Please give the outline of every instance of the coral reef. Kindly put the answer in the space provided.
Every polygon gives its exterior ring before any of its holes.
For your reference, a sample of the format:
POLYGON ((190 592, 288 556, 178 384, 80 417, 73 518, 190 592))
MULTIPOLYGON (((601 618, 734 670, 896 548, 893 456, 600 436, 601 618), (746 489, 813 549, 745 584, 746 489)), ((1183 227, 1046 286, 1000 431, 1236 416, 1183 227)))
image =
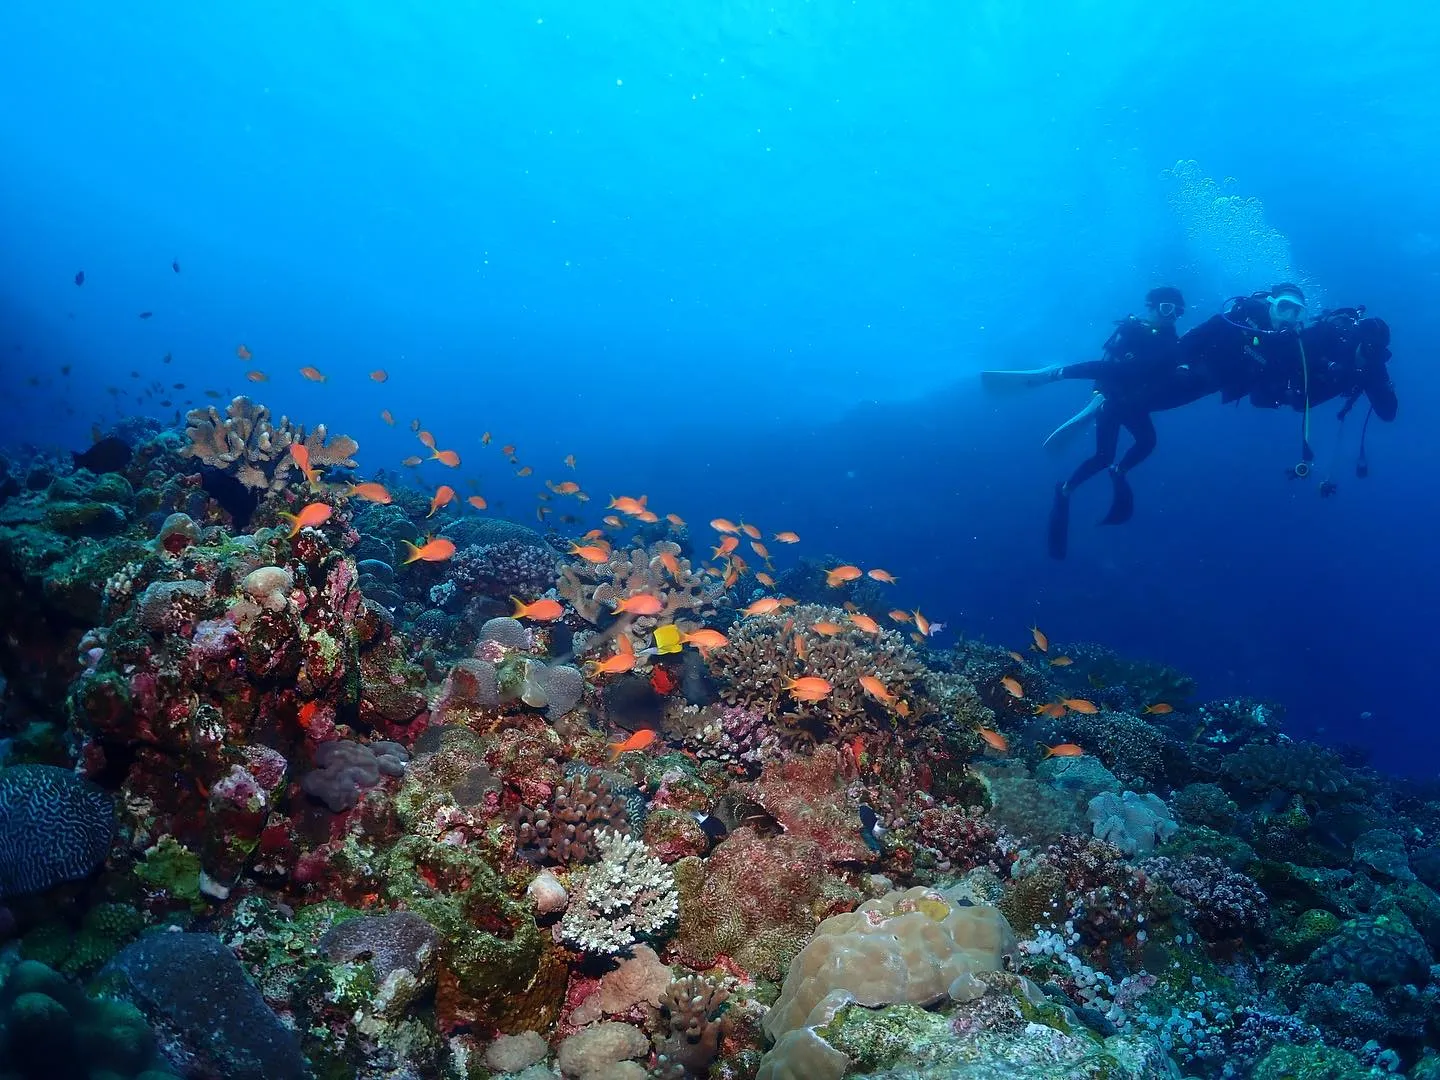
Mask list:
POLYGON ((209 467, 233 474, 245 487, 278 494, 300 473, 290 451, 292 443, 306 447, 312 468, 331 467, 356 468, 354 457, 359 445, 346 435, 329 437, 323 424, 307 435, 304 428, 293 425, 284 417, 274 424, 269 409, 241 395, 230 402, 223 415, 213 406, 196 409, 186 415, 188 445, 180 451, 182 457, 192 458, 209 467))

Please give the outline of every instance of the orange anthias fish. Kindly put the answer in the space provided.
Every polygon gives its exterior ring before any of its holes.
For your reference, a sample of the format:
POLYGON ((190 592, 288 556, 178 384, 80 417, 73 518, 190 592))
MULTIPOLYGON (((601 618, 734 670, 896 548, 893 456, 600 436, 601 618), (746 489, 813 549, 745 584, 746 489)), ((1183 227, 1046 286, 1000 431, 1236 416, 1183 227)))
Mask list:
POLYGON ((1032 635, 1034 649, 1043 653, 1048 652, 1048 648, 1049 644, 1047 635, 1037 627, 1033 626, 1030 629, 1032 635))
POLYGON ((1156 703, 1145 706, 1144 713, 1150 714, 1163 715, 1171 713, 1174 707, 1166 703, 1156 703))
POLYGON ((728 638, 722 633, 716 630, 708 628, 704 628, 682 634, 680 642, 696 647, 702 654, 707 654, 709 650, 722 647, 728 643, 728 638))
POLYGON ((482 445, 489 445, 492 440, 492 435, 488 430, 482 434, 481 441, 482 445))
POLYGON ((711 519, 709 524, 718 532, 734 534, 739 532, 739 526, 727 519, 721 518, 711 519))
POLYGON ((1024 655, 1014 650, 1007 650, 1007 655, 1011 657, 1015 662, 1022 664, 1026 662, 1024 655))
POLYGON ((884 583, 890 584, 894 584, 898 579, 889 572, 882 569, 872 569, 867 572, 867 576, 874 580, 884 583))
POLYGON ((1050 718, 1062 718, 1066 713, 1066 706, 1061 702, 1053 702, 1043 705, 1037 706, 1035 710, 1036 715, 1044 716, 1050 718))
POLYGON ((516 608, 512 614, 513 618, 526 618, 536 621, 552 621, 561 617, 564 611, 563 606, 560 602, 550 599, 539 599, 527 604, 516 597, 511 596, 516 608))
POLYGON ((1065 656, 1060 656, 1051 659, 1049 662, 1051 667, 1066 667, 1074 663, 1071 657, 1065 656))
POLYGON ((292 442, 289 447, 289 454, 299 468, 309 484, 313 487, 318 484, 318 473, 311 465, 311 461, 309 449, 304 443, 292 442))
POLYGON ((377 369, 369 373, 369 378, 378 383, 385 383, 388 379, 388 373, 382 369, 377 369))
POLYGON ((646 510, 647 495, 636 498, 626 496, 612 497, 606 509, 616 509, 623 514, 632 516, 640 514, 646 510))
POLYGON ((673 526, 680 528, 685 526, 685 521, 678 514, 672 513, 668 513, 666 516, 666 520, 673 526))
POLYGON ((268 375, 262 371, 257 370, 247 372, 246 377, 250 382, 259 383, 268 381, 268 375))
POLYGON ((390 410, 384 409, 380 414, 382 419, 388 426, 395 426, 395 420, 390 410))
POLYGON ((422 430, 417 433, 417 438, 429 449, 434 450, 436 443, 433 434, 427 430, 422 430))
POLYGON ((843 628, 838 624, 824 620, 813 623, 811 628, 817 633, 827 637, 839 634, 843 628))
POLYGON ((422 464, 422 459, 418 456, 412 455, 402 460, 401 464, 406 467, 416 467, 422 464))
POLYGON ((879 634, 880 628, 873 618, 861 613, 850 613, 850 620, 857 628, 866 633, 873 634, 879 634))
POLYGON ((611 548, 599 544, 587 545, 572 544, 570 553, 578 556, 585 561, 594 564, 601 564, 609 561, 612 555, 611 548))
POLYGON ((1099 707, 1089 700, 1083 699, 1066 698, 1062 702, 1065 706, 1076 712, 1084 714, 1095 714, 1099 712, 1099 707))
POLYGON ((681 573, 681 568, 678 559, 675 554, 667 550, 662 550, 657 557, 663 567, 670 573, 672 577, 678 578, 681 573))
POLYGON ((858 579, 863 573, 858 567, 846 564, 834 568, 826 572, 826 584, 830 587, 838 587, 844 583, 858 579))
POLYGON ((773 589, 776 585, 775 579, 769 574, 763 571, 755 573, 756 579, 762 584, 773 589))
POLYGON ((888 612, 888 617, 893 620, 902 623, 908 623, 912 621, 912 615, 908 612, 902 609, 896 609, 888 612))
POLYGON ((639 521, 647 523, 655 523, 659 521, 658 515, 653 511, 646 509, 635 515, 634 515, 639 521))
POLYGON ((716 547, 712 549, 712 558, 718 559, 734 551, 738 546, 739 541, 736 536, 724 536, 716 547))
POLYGON ((580 492, 580 485, 573 481, 565 481, 551 485, 551 489, 559 494, 574 494, 580 492))
POLYGON ((236 356, 240 359, 246 361, 252 359, 252 353, 245 344, 239 344, 236 349, 236 356))
POLYGON ((646 593, 640 593, 618 601, 611 614, 615 615, 626 613, 641 616, 649 616, 659 614, 664 608, 664 602, 660 597, 646 593))
POLYGON ((301 705, 297 713, 297 719, 301 727, 307 730, 312 724, 321 704, 317 701, 309 701, 301 705))
POLYGON ((781 607, 780 599, 772 597, 764 597, 755 601, 741 611, 741 615, 763 615, 772 613, 781 607))
POLYGON ((432 499, 430 510, 426 517, 431 517, 442 507, 453 501, 456 496, 454 489, 446 485, 441 485, 436 491, 432 499))
POLYGON ((617 647, 616 653, 603 661, 591 663, 591 674, 616 674, 632 671, 636 663, 636 657, 633 645, 625 634, 620 634, 616 641, 617 647))
POLYGON ((976 732, 989 747, 999 752, 1004 753, 1008 751, 1008 740, 1000 733, 991 729, 981 727, 976 732))
POLYGON ((753 540, 761 540, 762 534, 758 528, 742 521, 739 525, 740 530, 744 532, 746 536, 753 540))
POLYGON ((800 541, 800 537, 794 531, 783 531, 774 534, 773 539, 781 543, 792 544, 800 541))
POLYGON ((787 680, 784 687, 793 697, 800 701, 813 703, 823 700, 833 691, 833 686, 827 679, 816 676, 805 677, 787 680))
POLYGON ((1012 676, 1007 675, 1000 680, 1003 687, 1013 698, 1020 699, 1024 697, 1024 691, 1022 686, 1019 681, 1012 676))
POLYGON ((367 482, 358 484, 351 484, 347 493, 352 496, 357 496, 367 501, 388 505, 393 501, 389 492, 383 485, 373 482, 367 482))
POLYGON ((893 696, 879 679, 872 675, 864 675, 858 680, 863 690, 873 698, 886 703, 891 703, 895 700, 893 696))
POLYGON ((656 741, 657 733, 652 729, 640 729, 622 741, 608 744, 608 748, 611 760, 618 758, 623 753, 642 750, 646 749, 656 741))
POLYGON ((624 524, 620 517, 613 515, 607 515, 601 520, 607 525, 613 528, 622 528, 624 524))
POLYGON ((1063 743, 1052 747, 1046 746, 1040 760, 1045 760, 1051 757, 1074 757, 1083 756, 1085 752, 1079 745, 1072 743, 1063 743))
POLYGON ((767 548, 759 541, 751 541, 750 545, 753 551, 762 558, 766 559, 770 559, 770 554, 767 548))
POLYGON ((521 468, 516 471, 516 476, 521 477, 527 477, 533 474, 533 468, 527 465, 521 468))
POLYGON ((322 382, 326 381, 326 376, 313 366, 306 366, 299 369, 302 376, 308 380, 316 382, 322 382))
POLYGON ((927 637, 931 636, 934 627, 926 617, 917 609, 913 613, 917 629, 922 637, 927 637))
POLYGON ((279 516, 291 522, 292 526, 289 536, 294 537, 305 527, 317 526, 329 520, 333 512, 333 508, 327 504, 318 502, 307 505, 296 515, 282 512, 279 516))
POLYGON ((449 467, 457 467, 462 463, 458 452, 451 450, 437 450, 431 455, 431 460, 436 460, 449 467))
POLYGON ((417 546, 407 541, 403 541, 409 553, 401 565, 407 565, 416 561, 437 562, 446 561, 454 555, 456 549, 453 542, 442 537, 429 538, 423 545, 417 546))
POLYGON ((483 510, 487 508, 487 502, 483 497, 477 494, 468 497, 467 501, 470 505, 479 510, 483 510))
POLYGON ((574 454, 569 454, 563 459, 563 463, 568 467, 572 469, 576 468, 576 458, 574 454))

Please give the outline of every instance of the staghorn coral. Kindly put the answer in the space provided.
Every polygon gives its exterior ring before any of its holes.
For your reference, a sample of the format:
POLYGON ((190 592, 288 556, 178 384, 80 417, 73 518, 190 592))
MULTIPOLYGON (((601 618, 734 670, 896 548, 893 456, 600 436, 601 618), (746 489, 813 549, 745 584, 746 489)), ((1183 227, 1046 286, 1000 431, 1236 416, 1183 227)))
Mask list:
POLYGON ((657 541, 648 545, 636 544, 628 550, 616 549, 606 562, 598 564, 575 561, 563 566, 556 590, 588 623, 599 624, 619 600, 643 593, 662 597, 665 606, 658 615, 634 618, 627 631, 638 650, 648 644, 647 637, 654 627, 666 623, 675 623, 686 629, 696 624, 685 621, 702 619, 728 603, 719 580, 708 580, 695 570, 678 545, 670 541, 657 541), (660 556, 666 553, 675 557, 680 573, 674 576, 665 568, 660 556))
POLYGON ((629 814, 626 800, 615 792, 609 782, 597 772, 584 777, 576 776, 557 786, 547 807, 538 810, 523 806, 519 812, 516 827, 518 853, 538 863, 564 864, 591 860, 599 854, 599 835, 602 830, 629 832, 629 814))
POLYGON ((304 428, 293 425, 284 417, 273 424, 269 409, 239 395, 231 401, 223 415, 213 406, 192 410, 186 417, 188 445, 180 451, 180 456, 196 459, 207 466, 234 474, 248 489, 275 492, 283 490, 299 473, 290 454, 290 445, 298 442, 306 447, 313 467, 336 466, 355 469, 354 453, 358 450, 358 442, 341 434, 330 439, 323 423, 307 435, 304 428))
POLYGON ((603 828, 597 831, 596 843, 602 856, 601 862, 585 871, 575 882, 570 902, 554 932, 556 940, 588 953, 615 954, 631 947, 638 939, 660 935, 676 919, 678 904, 674 875, 670 868, 654 857, 642 843, 613 829, 603 828))
POLYGON ((866 634, 850 624, 846 610, 818 605, 800 605, 773 614, 748 617, 730 630, 728 643, 711 653, 711 672, 725 683, 720 696, 726 704, 773 715, 818 721, 842 736, 875 727, 877 718, 899 718, 898 712, 869 697, 859 684, 860 677, 874 674, 897 700, 904 702, 912 721, 935 711, 925 694, 927 672, 915 653, 895 631, 883 630, 877 635, 866 634), (785 688, 789 679, 816 675, 830 682, 833 692, 817 703, 798 703, 785 688), (825 637, 812 628, 819 621, 846 627, 837 634, 825 637), (797 657, 797 639, 805 658, 797 657))

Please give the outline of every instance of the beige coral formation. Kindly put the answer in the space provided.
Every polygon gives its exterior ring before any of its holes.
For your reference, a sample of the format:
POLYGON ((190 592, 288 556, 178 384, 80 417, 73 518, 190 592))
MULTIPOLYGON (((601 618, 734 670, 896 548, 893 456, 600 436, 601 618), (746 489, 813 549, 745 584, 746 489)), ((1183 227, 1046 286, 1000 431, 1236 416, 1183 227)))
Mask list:
POLYGON ((279 492, 300 473, 289 451, 293 442, 303 444, 309 452, 311 465, 316 468, 331 466, 354 468, 358 442, 346 435, 329 436, 323 423, 309 433, 283 416, 275 423, 268 408, 242 396, 235 397, 222 415, 213 405, 188 412, 186 434, 190 443, 180 452, 182 456, 195 458, 207 466, 232 473, 249 489, 279 492))
POLYGON ((809 1080, 840 1080, 850 1061, 824 1041, 819 1031, 843 1006, 852 1002, 869 1008, 904 1002, 925 1006, 944 1000, 968 1001, 984 995, 986 987, 976 975, 1001 970, 1005 955, 1013 953, 1017 942, 1004 916, 996 908, 966 905, 946 893, 916 887, 861 904, 857 910, 825 919, 791 965, 778 999, 763 1020, 764 1031, 776 1044, 761 1063, 759 1080, 805 1077, 809 1080))
POLYGON ((606 562, 595 564, 576 561, 563 567, 557 591, 587 621, 596 625, 622 600, 642 593, 660 597, 665 605, 657 615, 635 617, 626 631, 638 649, 646 647, 650 635, 657 626, 673 623, 685 631, 699 627, 703 619, 729 604, 719 580, 704 577, 681 552, 680 545, 664 540, 645 545, 636 542, 628 549, 616 548, 606 562), (680 573, 671 574, 661 557, 667 554, 674 557, 680 573))
POLYGON ((726 684, 720 692, 724 703, 773 715, 785 714, 829 726, 831 734, 843 735, 874 727, 875 720, 889 715, 893 721, 909 724, 935 711, 926 693, 926 668, 900 634, 886 628, 873 635, 854 626, 844 609, 804 603, 769 615, 749 616, 728 631, 729 643, 711 653, 711 673, 726 684), (816 675, 828 681, 834 689, 823 701, 800 703, 785 688, 790 679, 816 675), (859 680, 863 676, 877 677, 897 703, 887 705, 866 693, 859 680), (813 628, 818 622, 843 628, 834 635, 823 635, 813 628))

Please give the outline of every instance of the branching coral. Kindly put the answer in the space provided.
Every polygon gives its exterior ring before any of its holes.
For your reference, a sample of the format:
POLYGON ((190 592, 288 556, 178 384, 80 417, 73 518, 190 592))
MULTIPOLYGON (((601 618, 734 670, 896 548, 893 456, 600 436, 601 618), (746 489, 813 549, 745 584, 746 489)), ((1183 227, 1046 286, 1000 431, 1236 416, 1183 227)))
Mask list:
POLYGON ((181 456, 197 459, 205 465, 234 474, 248 489, 276 492, 283 490, 298 472, 290 452, 291 443, 301 443, 309 452, 311 465, 317 468, 328 466, 355 468, 354 454, 359 445, 348 436, 339 435, 329 439, 323 423, 307 435, 303 427, 293 425, 283 416, 278 423, 272 423, 269 409, 240 395, 231 401, 223 415, 213 406, 193 410, 187 414, 187 446, 180 451, 181 456))
POLYGON ((784 714, 827 725, 840 736, 872 728, 887 715, 899 721, 905 712, 912 721, 934 711, 925 693, 926 669, 900 635, 887 629, 871 635, 854 626, 845 610, 815 605, 800 605, 773 614, 749 617, 729 631, 729 642, 712 653, 711 672, 726 683, 720 694, 725 703, 771 715, 784 714), (817 703, 801 703, 785 689, 791 679, 815 675, 829 682, 833 691, 817 703), (858 681, 865 676, 874 676, 904 709, 885 705, 869 695, 858 681), (838 632, 823 635, 814 628, 816 624, 840 627, 838 632))
POLYGON ((603 831, 629 831, 629 816, 627 803, 599 773, 591 773, 586 777, 575 777, 556 787, 548 805, 540 809, 521 807, 516 826, 517 845, 521 854, 539 863, 561 864, 590 860, 599 853, 599 834, 603 831))
POLYGON ((641 938, 657 936, 673 923, 679 909, 674 876, 670 868, 651 855, 644 844, 612 829, 601 829, 595 838, 603 860, 583 873, 577 881, 567 910, 554 930, 558 941, 592 954, 614 954, 630 947, 641 938))
POLYGON ((670 541, 657 541, 647 545, 637 544, 629 550, 616 549, 604 563, 594 564, 576 561, 562 567, 557 593, 572 604, 581 617, 594 624, 601 622, 620 600, 640 594, 655 595, 663 600, 663 608, 657 615, 636 617, 627 630, 638 648, 648 644, 646 639, 655 626, 671 622, 687 629, 728 603, 720 581, 704 578, 681 553, 680 546, 670 541), (673 557, 679 573, 667 570, 662 556, 673 557))
POLYGON ((687 1077, 703 1077, 719 1051, 719 1044, 726 1027, 724 1019, 717 1014, 729 996, 727 991, 701 976, 689 975, 675 980, 666 988, 660 1003, 660 1013, 669 1033, 656 1041, 656 1064, 652 1074, 660 1080, 682 1080, 687 1077))

